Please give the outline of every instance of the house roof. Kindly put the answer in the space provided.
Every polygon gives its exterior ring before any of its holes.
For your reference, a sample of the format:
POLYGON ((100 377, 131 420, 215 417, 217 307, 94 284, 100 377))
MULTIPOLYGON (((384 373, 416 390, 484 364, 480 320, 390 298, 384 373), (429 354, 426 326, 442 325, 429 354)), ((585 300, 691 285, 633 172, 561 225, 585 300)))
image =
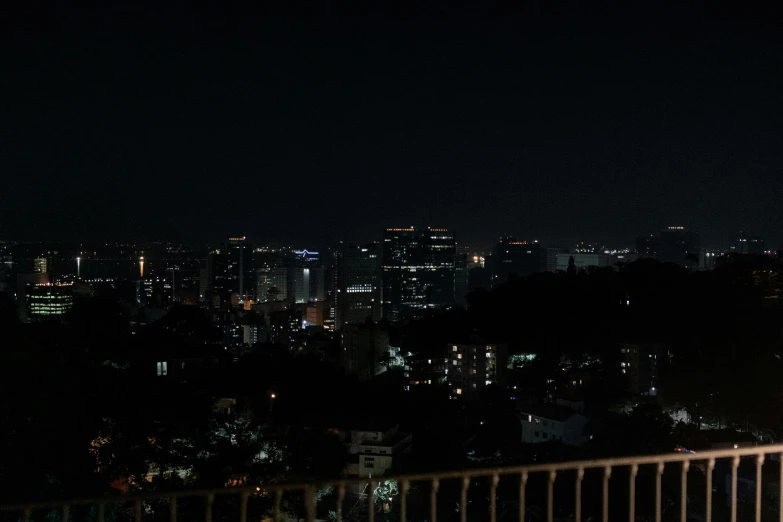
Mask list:
POLYGON ((561 422, 566 420, 575 415, 581 415, 580 413, 570 408, 564 406, 550 405, 543 406, 525 406, 520 412, 522 415, 526 414, 547 419, 561 422))

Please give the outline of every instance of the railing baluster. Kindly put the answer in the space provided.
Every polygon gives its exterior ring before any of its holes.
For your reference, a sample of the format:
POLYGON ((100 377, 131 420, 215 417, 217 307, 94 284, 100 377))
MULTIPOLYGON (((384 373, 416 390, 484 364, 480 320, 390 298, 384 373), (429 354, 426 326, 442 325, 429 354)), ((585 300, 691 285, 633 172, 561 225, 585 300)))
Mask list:
POLYGON ((638 464, 632 464, 630 468, 629 493, 629 522, 635 522, 635 493, 636 479, 638 472, 638 464))
POLYGON ((61 522, 68 522, 69 517, 70 505, 68 504, 64 504, 61 509, 61 522))
POLYGON ((497 488, 499 481, 499 476, 497 473, 492 475, 490 489, 490 522, 496 522, 496 506, 497 492, 497 488))
POLYGON ((580 467, 577 470, 575 481, 575 522, 581 522, 581 506, 582 502, 581 497, 581 489, 582 483, 584 476, 584 468, 580 467))
POLYGON ((780 466, 779 489, 779 521, 783 522, 783 453, 780 453, 779 456, 780 466))
POLYGON ((409 488, 409 480, 402 480, 400 486, 400 495, 401 499, 400 504, 400 522, 407 522, 407 495, 409 488))
MULTIPOLYGON (((311 485, 303 488, 304 501, 305 513, 305 518, 306 522, 315 522, 316 516, 316 487, 311 485)), ((242 522, 246 522, 244 519, 242 522)))
POLYGON ((738 456, 732 457, 731 470, 731 513, 730 518, 731 522, 736 522, 737 516, 737 475, 739 462, 740 460, 738 456))
POLYGON ((460 500, 460 522, 467 522, 467 493, 470 483, 470 477, 464 477, 462 484, 460 500))
POLYGON ((105 518, 105 503, 102 502, 98 504, 98 509, 97 518, 98 522, 104 522, 105 518))
POLYGON ((655 522, 661 522, 661 511, 662 493, 661 478, 664 471, 664 462, 658 462, 656 466, 656 484, 655 517, 655 522))
POLYGON ((550 471, 548 476, 547 493, 547 522, 553 522, 554 515, 553 504, 553 495, 554 483, 556 479, 556 471, 550 471))
POLYGON ((612 468, 611 466, 606 466, 604 469, 603 485, 602 494, 603 498, 602 507, 602 518, 603 522, 608 522, 609 516, 609 481, 611 476, 612 468))
POLYGON ((687 477, 690 465, 690 461, 687 460, 682 462, 681 483, 681 522, 687 522, 687 477))
MULTIPOLYGON (((336 511, 336 522, 342 522, 342 512, 345 495, 346 491, 346 487, 345 483, 341 482, 338 486, 335 513, 336 511)), ((277 522, 277 520, 273 521, 277 522)))
POLYGON ((142 518, 142 502, 141 500, 137 500, 135 501, 134 510, 134 521, 137 522, 141 522, 142 518))
POLYGON ((370 479, 368 487, 368 522, 374 522, 375 507, 374 504, 374 494, 375 490, 373 481, 370 479))
POLYGON ((437 495, 439 487, 439 479, 433 479, 431 486, 430 505, 431 511, 431 522, 437 522, 437 495))
POLYGON ((713 471, 715 467, 715 458, 711 458, 707 460, 706 473, 706 507, 705 522, 711 522, 712 518, 712 494, 713 490, 712 486, 713 480, 713 471))
POLYGON ((526 505, 525 507, 526 495, 526 486, 528 479, 528 471, 522 471, 520 475, 519 498, 519 522, 525 522, 526 505))
POLYGON ((170 503, 170 522, 177 522, 177 498, 175 497, 170 497, 169 501, 170 503))
POLYGON ((275 490, 275 497, 273 507, 273 515, 272 522, 279 522, 280 518, 280 508, 282 499, 283 491, 280 487, 275 490))
POLYGON ((249 496, 249 492, 243 491, 240 497, 240 522, 247 522, 247 509, 249 496))
POLYGON ((210 493, 211 494, 206 495, 205 510, 205 522, 212 522, 212 509, 214 501, 214 494, 210 493))
POLYGON ((761 511, 762 489, 762 468, 765 458, 765 454, 761 454, 757 456, 756 469, 756 495, 755 518, 755 522, 761 522, 761 511))

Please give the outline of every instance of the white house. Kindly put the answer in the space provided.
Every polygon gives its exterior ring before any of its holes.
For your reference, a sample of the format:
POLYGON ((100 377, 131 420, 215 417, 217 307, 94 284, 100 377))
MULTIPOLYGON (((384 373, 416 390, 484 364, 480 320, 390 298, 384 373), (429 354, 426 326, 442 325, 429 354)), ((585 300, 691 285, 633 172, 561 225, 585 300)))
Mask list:
POLYGON ((540 443, 552 441, 558 441, 570 446, 581 446, 589 440, 589 436, 585 432, 585 428, 588 422, 587 418, 579 412, 563 406, 544 406, 542 407, 527 407, 519 413, 522 426, 522 442, 529 443, 540 443))

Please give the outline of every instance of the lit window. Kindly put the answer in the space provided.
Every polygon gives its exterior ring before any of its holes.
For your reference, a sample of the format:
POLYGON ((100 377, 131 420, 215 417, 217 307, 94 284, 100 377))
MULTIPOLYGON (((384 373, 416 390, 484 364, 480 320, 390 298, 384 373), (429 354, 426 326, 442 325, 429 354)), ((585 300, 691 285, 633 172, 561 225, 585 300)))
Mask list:
POLYGON ((457 359, 462 359, 462 354, 457 354, 457 359))
POLYGON ((462 393, 462 389, 461 388, 457 388, 456 390, 456 394, 459 395, 463 394, 462 393))
POLYGON ((453 346, 453 350, 455 353, 458 349, 458 348, 457 346, 453 346))
POLYGON ((453 360, 453 366, 457 366, 458 363, 457 360, 453 360))

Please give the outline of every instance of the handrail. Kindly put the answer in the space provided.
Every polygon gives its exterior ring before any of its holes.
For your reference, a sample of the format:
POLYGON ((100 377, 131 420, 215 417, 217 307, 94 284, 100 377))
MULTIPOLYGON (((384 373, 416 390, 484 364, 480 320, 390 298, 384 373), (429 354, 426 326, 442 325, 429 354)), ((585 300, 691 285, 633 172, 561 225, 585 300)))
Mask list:
MULTIPOLYGON (((582 460, 517 466, 471 469, 413 474, 394 474, 381 476, 294 483, 275 483, 266 485, 142 493, 92 498, 0 505, 0 512, 22 512, 24 521, 29 520, 30 513, 37 510, 60 508, 65 516, 71 506, 97 505, 100 509, 111 502, 136 503, 137 522, 141 518, 140 505, 145 501, 164 499, 172 500, 191 497, 204 497, 210 507, 216 495, 238 495, 242 501, 240 522, 246 522, 247 498, 260 493, 275 495, 275 517, 279 514, 280 502, 283 493, 294 491, 305 492, 306 520, 315 520, 315 491, 328 487, 336 487, 341 502, 349 485, 368 485, 371 493, 378 483, 393 480, 401 483, 401 515, 405 516, 405 497, 411 482, 431 482, 432 515, 436 514, 437 494, 441 480, 462 479, 463 489, 461 509, 465 509, 465 494, 472 478, 490 477, 490 492, 497 488, 500 477, 512 475, 520 478, 520 514, 524 511, 526 482, 531 475, 549 473, 547 520, 552 520, 553 484, 559 472, 576 471, 575 486, 576 509, 575 516, 578 522, 581 518, 581 486, 585 470, 594 469, 603 470, 603 520, 608 520, 608 485, 613 469, 627 467, 631 472, 629 520, 633 520, 635 504, 635 480, 640 466, 656 465, 656 521, 661 519, 661 478, 665 464, 682 463, 682 478, 686 478, 692 462, 704 461, 707 478, 706 521, 711 521, 712 475, 717 460, 726 459, 730 462, 732 475, 731 520, 736 522, 737 488, 737 470, 742 457, 756 457, 756 520, 761 521, 761 468, 768 454, 779 454, 783 461, 783 444, 706 451, 697 453, 677 453, 582 460)), ((681 480, 681 520, 686 520, 687 480, 681 480)), ((781 520, 783 522, 783 466, 781 466, 781 520)), ((495 497, 492 493, 490 519, 495 520, 495 497)), ((172 502, 172 522, 176 522, 176 502, 172 502)), ((372 504, 368 516, 373 519, 372 504)), ((337 511, 342 514, 342 505, 337 511)))

